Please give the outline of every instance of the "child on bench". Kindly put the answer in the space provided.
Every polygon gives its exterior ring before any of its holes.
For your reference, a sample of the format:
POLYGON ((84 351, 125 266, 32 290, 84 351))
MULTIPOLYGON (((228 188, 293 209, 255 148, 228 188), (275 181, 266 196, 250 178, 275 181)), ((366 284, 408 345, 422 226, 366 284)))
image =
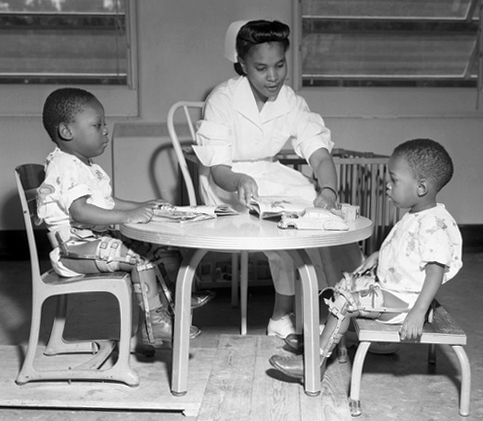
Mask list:
MULTIPOLYGON (((387 194, 396 207, 410 209, 392 229, 383 243, 380 250, 369 256, 353 274, 346 274, 333 290, 332 297, 325 300, 329 307, 329 315, 320 339, 321 373, 325 372, 326 360, 347 330, 352 317, 366 317, 375 319, 383 323, 401 324, 400 339, 415 339, 421 335, 427 312, 441 285, 455 276, 462 266, 462 240, 457 224, 442 204, 437 203, 436 195, 451 179, 453 172, 452 160, 442 145, 430 139, 413 139, 396 147, 388 163, 390 180, 387 184, 387 194)), ((271 365, 288 376, 300 379, 304 378, 303 355, 292 357, 275 355, 270 358, 271 365)))
MULTIPOLYGON (((122 238, 113 228, 114 224, 129 223, 148 223, 153 215, 153 210, 161 201, 153 201, 142 203, 122 200, 113 196, 109 176, 91 159, 102 154, 109 142, 103 106, 92 93, 77 88, 61 88, 51 93, 46 100, 43 110, 43 124, 52 141, 56 144, 56 148, 47 158, 45 166, 45 180, 38 190, 38 217, 46 223, 53 248, 50 258, 54 270, 61 276, 70 277, 92 273, 122 271, 130 271, 136 297, 146 316, 138 339, 146 345, 157 346, 172 339, 172 314, 168 313, 169 303, 160 296, 156 276, 164 283, 160 270, 155 266, 156 260, 162 261, 166 250, 153 250, 150 245, 122 238)), ((193 296, 194 308, 205 304, 214 296, 209 292, 193 296)), ((191 338, 201 333, 198 328, 191 326, 191 338)), ((167 265, 166 270, 170 271, 172 265, 167 265)))

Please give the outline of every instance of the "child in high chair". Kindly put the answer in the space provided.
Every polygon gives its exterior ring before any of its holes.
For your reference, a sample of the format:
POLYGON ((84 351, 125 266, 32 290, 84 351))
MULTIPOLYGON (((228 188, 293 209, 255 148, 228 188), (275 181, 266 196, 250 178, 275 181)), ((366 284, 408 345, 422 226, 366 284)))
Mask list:
MULTIPOLYGON (((352 317, 365 317, 375 319, 383 323, 401 324, 400 334, 401 340, 418 338, 422 333, 428 310, 441 285, 455 276, 462 266, 462 238, 456 223, 443 204, 437 203, 437 194, 451 179, 453 172, 452 160, 445 149, 438 143, 429 139, 415 139, 403 143, 396 148, 390 158, 388 165, 390 179, 387 185, 387 195, 396 207, 410 209, 392 229, 378 251, 372 254, 351 274, 347 274, 335 287, 331 298, 326 300, 330 313, 320 338, 321 373, 325 371, 326 360, 347 330, 352 317)), ((270 358, 271 365, 288 376, 303 379, 303 356, 290 357, 275 355, 270 358)))
MULTIPOLYGON (((172 316, 168 311, 168 302, 160 297, 156 276, 162 276, 152 262, 160 256, 159 250, 152 250, 149 245, 121 238, 113 228, 114 224, 129 223, 148 223, 153 215, 153 210, 161 201, 153 201, 142 203, 122 200, 113 196, 109 177, 101 167, 91 160, 103 153, 109 141, 103 106, 92 93, 77 88, 61 88, 51 93, 45 101, 42 118, 45 129, 56 146, 47 158, 45 166, 45 180, 38 190, 38 217, 45 222, 53 249, 50 254, 51 265, 60 276, 69 277, 92 273, 122 271, 130 271, 136 297, 146 317, 138 333, 138 340, 147 345, 157 346, 172 339, 172 316)), ((198 307, 207 303, 213 297, 209 293, 194 297, 198 307)), ((191 330, 192 338, 200 333, 199 329, 192 325, 191 330)))

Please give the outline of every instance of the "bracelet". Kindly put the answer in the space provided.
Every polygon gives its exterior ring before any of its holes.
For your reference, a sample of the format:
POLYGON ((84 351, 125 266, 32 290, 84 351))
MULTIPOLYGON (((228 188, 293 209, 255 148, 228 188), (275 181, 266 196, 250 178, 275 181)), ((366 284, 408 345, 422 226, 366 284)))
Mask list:
POLYGON ((332 187, 328 186, 325 186, 321 188, 320 191, 321 192, 326 189, 327 189, 333 192, 335 196, 335 201, 339 200, 338 199, 338 194, 332 187))

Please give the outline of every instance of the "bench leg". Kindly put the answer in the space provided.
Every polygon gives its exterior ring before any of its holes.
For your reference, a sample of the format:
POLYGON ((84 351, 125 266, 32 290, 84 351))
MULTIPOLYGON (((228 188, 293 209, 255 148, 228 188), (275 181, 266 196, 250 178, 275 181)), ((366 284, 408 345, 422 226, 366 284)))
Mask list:
POLYGON ((360 342, 357 349, 354 359, 352 370, 351 378, 350 395, 349 402, 351 414, 352 417, 359 417, 362 413, 360 401, 360 396, 362 373, 364 361, 369 348, 372 342, 360 342))
POLYGON ((460 404, 460 410, 459 412, 461 416, 469 416, 470 410, 470 397, 471 379, 471 375, 470 364, 465 351, 463 347, 458 345, 451 345, 458 358, 460 364, 461 370, 461 381, 460 404))

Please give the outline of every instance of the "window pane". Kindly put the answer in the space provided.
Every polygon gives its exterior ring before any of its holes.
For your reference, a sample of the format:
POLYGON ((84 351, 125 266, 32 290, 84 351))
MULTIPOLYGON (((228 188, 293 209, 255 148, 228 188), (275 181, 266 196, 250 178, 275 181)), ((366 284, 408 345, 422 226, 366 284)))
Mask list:
POLYGON ((325 85, 432 86, 475 86, 477 77, 477 48, 478 20, 465 17, 477 15, 476 0, 445 0, 302 0, 302 69, 304 85, 319 84, 325 85))
POLYGON ((118 11, 124 14, 125 10, 125 6, 123 1, 115 0, 39 0, 35 1, 29 0, 2 0, 0 3, 0 12, 49 12, 65 13, 69 12, 90 13, 112 13, 118 11))
POLYGON ((394 77, 398 76, 429 77, 464 77, 467 63, 475 45, 475 35, 471 33, 446 32, 442 31, 428 32, 388 30, 370 31, 362 28, 343 31, 338 31, 332 28, 327 28, 318 33, 312 33, 303 37, 303 63, 304 75, 314 75, 321 74, 328 77, 363 76, 378 76, 394 77))
POLYGON ((1 3, 0 20, 0 78, 2 82, 49 83, 64 83, 68 81, 78 83, 104 83, 127 84, 127 49, 124 1, 86 1, 78 0, 33 2, 16 0, 1 3))
POLYGON ((472 0, 360 0, 303 0, 302 2, 304 15, 323 17, 357 17, 362 18, 366 17, 373 18, 403 18, 416 19, 421 18, 442 19, 446 18, 457 19, 465 19, 470 9, 472 0))

